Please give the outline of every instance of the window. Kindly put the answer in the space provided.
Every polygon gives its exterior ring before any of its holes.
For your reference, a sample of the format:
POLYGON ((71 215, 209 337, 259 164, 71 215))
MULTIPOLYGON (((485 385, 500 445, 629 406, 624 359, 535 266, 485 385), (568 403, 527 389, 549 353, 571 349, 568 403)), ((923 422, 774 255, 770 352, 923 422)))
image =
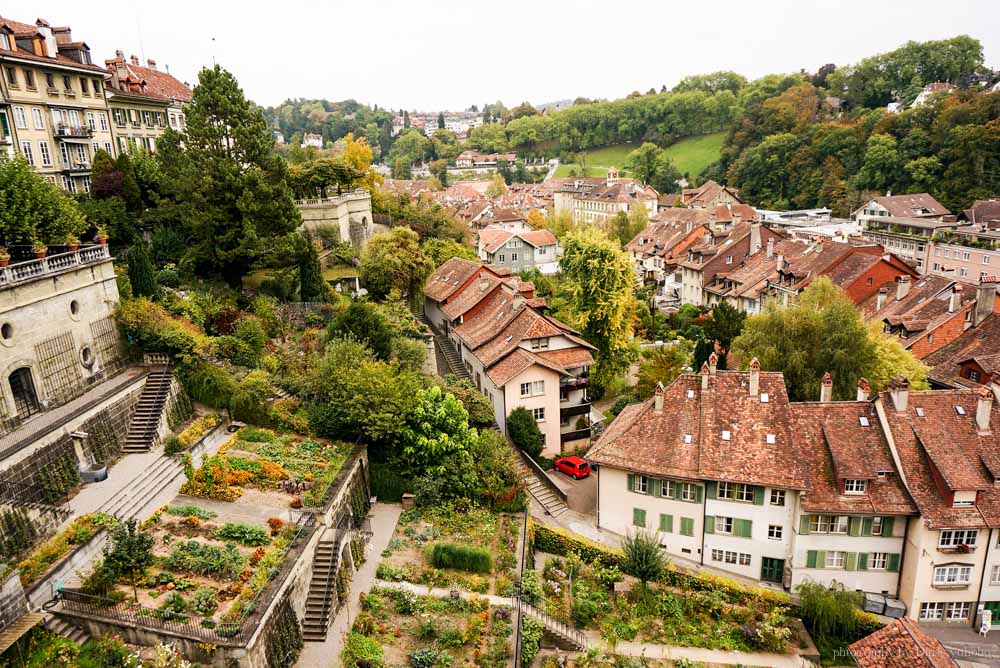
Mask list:
POLYGON ((35 89, 35 82, 33 70, 25 69, 22 71, 24 72, 26 87, 33 90, 35 89))
POLYGON ((733 256, 729 255, 731 256, 726 256, 725 263, 725 264, 729 265, 732 264, 733 260, 733 256))
POLYGON ((723 430, 721 434, 722 441, 723 440, 728 442, 731 438, 731 432, 728 430, 723 430))
POLYGON ((549 345, 549 338, 544 338, 542 339, 533 339, 530 344, 531 350, 535 351, 540 350, 544 350, 548 349, 549 345))
POLYGON ((721 482, 718 485, 718 498, 746 502, 752 502, 754 498, 754 488, 750 485, 721 482))
POLYGON ((39 141, 39 150, 41 162, 43 166, 52 166, 52 158, 48 142, 43 140, 44 141, 39 141))
POLYGON ((13 87, 18 87, 18 82, 16 73, 16 69, 12 66, 5 67, 7 82, 13 87))
POLYGON ((511 260, 512 262, 516 262, 518 259, 518 253, 514 252, 512 252, 511 255, 511 260))
POLYGON ((684 536, 693 537, 694 533, 694 522, 693 518, 681 517, 681 522, 680 533, 684 536))
POLYGON ((14 107, 13 109, 15 122, 15 126, 19 129, 27 129, 27 122, 25 112, 23 107, 14 107))
POLYGON ((120 126, 120 127, 125 125, 125 117, 122 109, 116 108, 111 110, 116 125, 120 126))
POLYGON ((96 119, 94 113, 90 112, 86 112, 86 119, 87 125, 90 130, 96 130, 96 119))
POLYGON ((926 602, 921 604, 919 616, 920 621, 939 621, 943 619, 947 621, 959 621, 968 619, 971 608, 971 602, 926 602))
POLYGON ((693 502, 697 500, 697 486, 691 483, 682 483, 680 486, 680 493, 679 498, 683 501, 693 502))
POLYGON ((98 80, 94 80, 93 83, 93 90, 95 95, 100 95, 101 91, 101 82, 98 80))
POLYGON ((107 132, 108 128, 108 119, 106 113, 101 112, 99 116, 99 123, 101 131, 107 132))
POLYGON ((41 110, 33 107, 32 112, 32 116, 34 123, 35 129, 41 130, 45 128, 44 120, 44 116, 41 110))
POLYGON ((633 526, 645 528, 646 526, 646 510, 638 508, 633 508, 633 526))
POLYGON ((827 551, 825 557, 825 568, 833 568, 835 569, 844 567, 846 557, 846 553, 842 551, 827 551))
POLYGON ((109 155, 113 157, 114 155, 112 142, 105 142, 104 145, 104 149, 109 155))
POLYGON ((713 561, 731 564, 738 564, 744 566, 749 566, 751 562, 751 555, 746 553, 738 553, 734 551, 713 549, 711 552, 711 557, 713 561))
POLYGON ((867 481, 862 479, 847 479, 845 482, 845 494, 850 495, 860 495, 866 492, 867 481))
POLYGON ((830 528, 829 532, 833 534, 847 534, 848 530, 849 520, 848 516, 831 516, 830 521, 830 528))
POLYGON ((92 143, 92 155, 96 156, 97 152, 101 149, 100 143, 96 141, 92 143))
POLYGON ((46 84, 49 89, 55 89, 54 76, 51 72, 46 72, 45 75, 46 80, 46 84))
POLYGON ((990 584, 992 585, 1000 585, 1000 565, 995 565, 991 567, 990 584))
POLYGON ((89 80, 81 76, 80 80, 81 90, 83 94, 89 96, 90 92, 89 85, 89 80))
POLYGON ((963 261, 968 261, 970 258, 970 254, 968 251, 964 251, 963 254, 963 258, 962 256, 963 261))
POLYGON ((978 382, 979 380, 979 372, 975 370, 971 369, 968 372, 968 378, 974 382, 978 382))
POLYGON ((883 531, 883 517, 873 517, 872 520, 872 528, 871 535, 876 536, 881 536, 883 531))
POLYGON ((861 426, 866 427, 870 426, 870 422, 868 417, 866 416, 859 416, 859 423, 861 426))
POLYGON ((770 496, 770 504, 777 506, 785 506, 785 490, 780 490, 772 489, 770 496))
POLYGON ((970 583, 971 579, 972 567, 964 565, 951 565, 947 566, 939 566, 934 569, 933 580, 934 585, 965 585, 970 583))
POLYGON ((70 166, 70 160, 69 151, 68 147, 66 143, 60 143, 60 152, 63 166, 68 167, 70 166))
POLYGON ((500 254, 498 257, 498 261, 501 263, 505 262, 506 258, 505 254, 500 254))
POLYGON ((827 533, 829 530, 829 516, 821 515, 813 515, 810 520, 810 533, 827 533))
POLYGON ((959 621, 968 619, 971 607, 971 602, 952 602, 945 605, 945 616, 947 621, 959 621))
POLYGON ((921 604, 919 616, 920 621, 934 621, 942 619, 945 604, 941 602, 925 602, 921 604))
POLYGON ((532 408, 532 415, 536 422, 540 422, 545 420, 545 407, 540 407, 538 408, 532 408))
POLYGON ((91 189, 91 178, 88 174, 81 177, 81 182, 83 189, 85 193, 89 193, 91 189))
POLYGON ((119 154, 123 154, 127 153, 127 146, 126 141, 124 137, 119 136, 118 138, 119 150, 119 154))
POLYGON ((174 113, 169 115, 170 125, 173 129, 177 127, 177 117, 174 113))
POLYGON ((783 534, 783 527, 779 525, 769 525, 768 532, 768 538, 774 540, 782 540, 783 534))
POLYGON ((63 76, 63 83, 65 91, 72 91, 73 89, 71 79, 69 76, 63 76))
POLYGON ((520 396, 522 397, 544 395, 544 381, 533 381, 520 384, 520 396))
POLYGON ((721 534, 732 534, 734 521, 731 517, 716 516, 715 519, 715 532, 721 534))
POLYGON ((870 553, 869 556, 868 568, 871 570, 885 570, 888 562, 888 553, 875 552, 877 553, 870 553))
POLYGON ((146 126, 151 126, 153 125, 151 112, 147 111, 143 111, 142 114, 143 121, 146 126))
POLYGON ((970 547, 974 547, 978 536, 978 529, 967 529, 965 530, 943 530, 940 535, 939 542, 939 548, 945 548, 956 547, 962 545, 966 545, 970 547))
POLYGON ((4 33, 5 34, 0 34, 0 48, 6 50, 10 50, 10 41, 8 35, 4 33))
POLYGON ((990 262, 990 258, 988 255, 984 255, 982 258, 982 264, 989 264, 990 262))
POLYGON ((634 491, 643 494, 647 494, 649 489, 649 479, 645 476, 636 476, 634 486, 634 491))
POLYGON ((29 141, 21 141, 21 151, 25 159, 29 165, 35 165, 31 142, 29 141))
POLYGON ((677 486, 675 482, 670 480, 663 480, 661 483, 661 489, 660 496, 668 498, 674 498, 676 494, 676 488, 677 486))

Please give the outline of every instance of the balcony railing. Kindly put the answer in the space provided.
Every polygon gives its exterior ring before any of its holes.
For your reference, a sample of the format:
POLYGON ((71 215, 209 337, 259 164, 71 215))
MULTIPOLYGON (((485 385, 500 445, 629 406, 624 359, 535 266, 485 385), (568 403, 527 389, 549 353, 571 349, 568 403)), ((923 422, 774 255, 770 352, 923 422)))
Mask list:
POLYGON ((575 405, 563 406, 560 407, 560 417, 565 418, 580 415, 589 414, 591 406, 589 402, 575 405))
POLYGON ((589 386, 589 378, 585 376, 584 377, 566 378, 561 379, 560 384, 560 388, 567 388, 571 389, 576 388, 583 388, 589 386))
POLYGON ((89 127, 76 127, 63 124, 59 124, 56 128, 56 137, 65 137, 88 138, 92 136, 92 132, 89 127))
POLYGON ((590 438, 591 434, 590 428, 586 428, 567 432, 560 434, 560 441, 563 442, 586 439, 590 438))
POLYGON ((64 170, 74 172, 85 171, 89 171, 91 168, 89 161, 83 160, 71 160, 64 163, 64 170))
POLYGON ((59 273, 76 266, 90 265, 103 260, 110 259, 110 253, 107 245, 95 245, 82 248, 78 250, 33 260, 12 264, 6 267, 0 267, 0 289, 40 278, 52 274, 59 273))

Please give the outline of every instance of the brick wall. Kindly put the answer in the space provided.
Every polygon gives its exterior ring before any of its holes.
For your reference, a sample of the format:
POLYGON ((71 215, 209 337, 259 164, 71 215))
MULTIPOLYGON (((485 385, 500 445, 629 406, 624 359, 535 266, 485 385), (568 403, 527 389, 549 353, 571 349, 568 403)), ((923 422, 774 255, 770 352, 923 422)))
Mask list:
POLYGON ((892 282, 899 276, 909 274, 883 260, 877 263, 848 286, 843 286, 848 295, 855 304, 859 304, 873 295, 883 286, 887 283, 892 282))
POLYGON ((973 302, 960 309, 947 321, 929 332, 924 333, 909 346, 911 350, 917 359, 923 359, 956 339, 966 330, 966 313, 975 306, 973 302), (929 341, 930 336, 933 340, 929 341))

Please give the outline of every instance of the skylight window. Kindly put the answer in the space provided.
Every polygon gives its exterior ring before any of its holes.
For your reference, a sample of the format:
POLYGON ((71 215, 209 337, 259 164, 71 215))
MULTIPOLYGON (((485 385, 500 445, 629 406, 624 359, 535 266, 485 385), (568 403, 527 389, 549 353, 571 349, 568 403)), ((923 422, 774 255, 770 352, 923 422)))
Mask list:
POLYGON ((957 405, 954 406, 955 410, 957 414, 957 415, 962 416, 966 415, 966 412, 963 406, 957 405))
POLYGON ((687 397, 690 399, 695 397, 695 393, 694 390, 689 389, 687 392, 687 397))
POLYGON ((870 426, 870 422, 867 416, 859 416, 859 422, 861 426, 866 427, 870 426))
POLYGON ((769 401, 769 394, 765 392, 760 394, 760 402, 763 403, 768 403, 769 401))
POLYGON ((921 407, 915 407, 915 412, 918 417, 925 417, 925 412, 923 408, 921 407))
POLYGON ((776 435, 774 434, 768 433, 770 434, 766 434, 766 443, 769 444, 775 444, 776 442, 776 435))
POLYGON ((728 430, 723 430, 721 435, 722 439, 722 440, 727 441, 731 440, 731 432, 728 430))
POLYGON ((685 434, 684 437, 684 443, 687 444, 691 444, 692 442, 692 435, 690 434, 685 434))

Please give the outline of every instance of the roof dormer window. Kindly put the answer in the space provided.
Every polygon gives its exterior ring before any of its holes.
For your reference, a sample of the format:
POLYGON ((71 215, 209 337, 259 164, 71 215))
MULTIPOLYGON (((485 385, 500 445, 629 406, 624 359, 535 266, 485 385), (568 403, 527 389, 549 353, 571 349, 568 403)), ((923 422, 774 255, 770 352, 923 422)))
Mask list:
POLYGON ((687 398, 692 399, 695 397, 695 393, 693 389, 689 389, 687 392, 687 398))
POLYGON ((847 495, 862 495, 866 493, 867 487, 867 480, 861 479, 846 479, 844 482, 844 493, 847 495))
POLYGON ((684 437, 684 443, 687 444, 691 444, 692 442, 692 435, 690 434, 685 434, 684 437))
POLYGON ((769 401, 769 394, 763 391, 760 395, 760 402, 763 403, 768 403, 769 401))
POLYGON ((731 440, 731 432, 728 430, 723 430, 721 434, 721 436, 722 440, 727 441, 731 440))
POLYGON ((776 443, 776 435, 771 433, 767 433, 769 434, 766 434, 766 443, 768 444, 772 444, 772 445, 776 443))
POLYGON ((4 33, 0 33, 0 48, 6 50, 10 50, 10 41, 8 35, 4 33))
POLYGON ((925 417, 925 412, 923 408, 921 407, 915 407, 915 412, 918 417, 925 417))

